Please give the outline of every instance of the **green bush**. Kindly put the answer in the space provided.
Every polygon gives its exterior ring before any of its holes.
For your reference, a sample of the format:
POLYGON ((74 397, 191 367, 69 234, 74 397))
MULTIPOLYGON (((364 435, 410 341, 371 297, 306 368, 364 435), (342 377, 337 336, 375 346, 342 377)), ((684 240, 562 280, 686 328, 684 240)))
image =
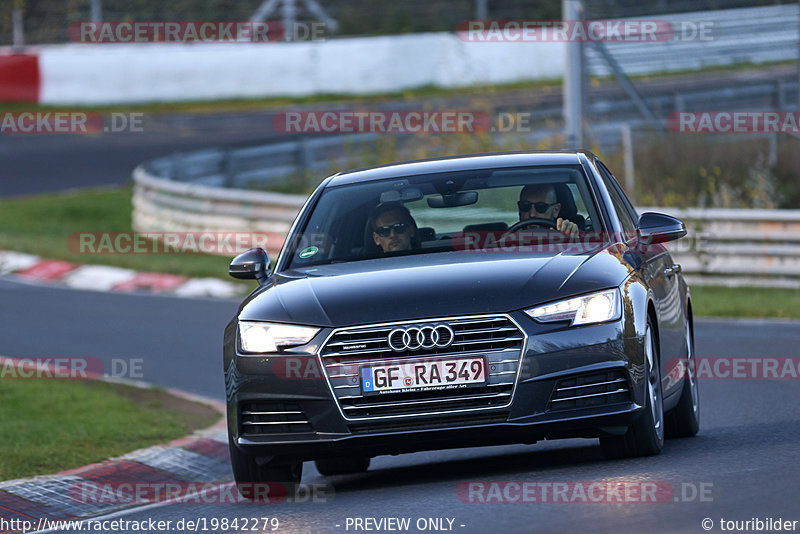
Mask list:
MULTIPOLYGON (((800 185, 797 180, 800 169, 800 140, 789 137, 778 138, 777 161, 770 162, 770 142, 767 137, 745 138, 733 135, 685 135, 677 134, 637 133, 634 137, 635 196, 637 205, 712 208, 770 208, 800 209, 800 185)), ((605 154, 603 159, 622 182, 623 180, 623 153, 605 154)))

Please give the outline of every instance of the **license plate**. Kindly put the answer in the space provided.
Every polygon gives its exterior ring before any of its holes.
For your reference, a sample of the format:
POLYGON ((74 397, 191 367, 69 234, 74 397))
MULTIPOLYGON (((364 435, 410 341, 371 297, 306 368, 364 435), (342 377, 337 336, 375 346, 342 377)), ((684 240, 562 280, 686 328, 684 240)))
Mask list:
POLYGON ((484 385, 486 381, 485 361, 483 357, 448 360, 436 360, 361 367, 361 388, 364 395, 464 388, 474 387, 484 385))

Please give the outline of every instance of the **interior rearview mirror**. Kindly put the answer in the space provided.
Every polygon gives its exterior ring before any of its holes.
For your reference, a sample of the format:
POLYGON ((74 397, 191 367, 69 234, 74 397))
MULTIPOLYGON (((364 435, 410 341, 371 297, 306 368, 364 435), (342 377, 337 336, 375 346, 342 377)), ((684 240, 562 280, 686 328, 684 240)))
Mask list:
POLYGON ((416 201, 423 198, 423 193, 419 188, 408 187, 398 190, 392 190, 383 192, 380 196, 380 203, 395 202, 403 202, 403 203, 416 201))
POLYGON ((478 191, 464 191, 450 194, 441 194, 433 195, 427 198, 428 206, 432 208, 443 208, 470 205, 476 203, 478 199, 478 191))

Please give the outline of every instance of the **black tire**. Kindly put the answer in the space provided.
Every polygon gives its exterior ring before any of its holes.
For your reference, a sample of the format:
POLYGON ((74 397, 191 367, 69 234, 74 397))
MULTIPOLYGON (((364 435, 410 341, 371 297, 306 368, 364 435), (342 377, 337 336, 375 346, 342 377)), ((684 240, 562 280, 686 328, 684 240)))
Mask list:
POLYGON ((367 457, 348 457, 328 458, 315 460, 315 465, 320 474, 327 476, 365 472, 369 467, 371 458, 367 457))
POLYGON ((270 502, 274 500, 280 501, 294 496, 302 476, 302 462, 275 465, 271 464, 259 465, 254 457, 246 454, 233 444, 233 442, 229 437, 229 448, 233 473, 237 489, 242 497, 250 500, 270 502))
POLYGON ((677 406, 666 415, 666 425, 665 430, 667 438, 676 438, 691 437, 697 434, 699 430, 700 410, 699 387, 696 376, 696 362, 694 350, 693 329, 687 320, 686 334, 687 344, 687 355, 681 397, 677 406))
POLYGON ((605 456, 612 459, 654 455, 659 454, 663 448, 664 440, 664 418, 660 366, 655 335, 655 331, 652 327, 652 321, 648 318, 645 334, 645 356, 646 378, 645 404, 644 411, 624 435, 600 438, 600 445, 605 456))

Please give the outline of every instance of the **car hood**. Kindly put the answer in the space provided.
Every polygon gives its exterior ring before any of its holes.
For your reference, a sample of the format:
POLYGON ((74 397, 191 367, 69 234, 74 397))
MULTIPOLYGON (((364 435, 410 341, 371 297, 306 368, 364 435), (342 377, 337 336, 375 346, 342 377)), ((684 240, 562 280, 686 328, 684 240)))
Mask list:
POLYGON ((565 297, 619 285, 631 270, 622 254, 609 247, 600 247, 591 252, 579 254, 513 255, 454 253, 429 254, 424 256, 425 265, 420 265, 420 256, 406 256, 320 266, 273 276, 271 284, 253 294, 243 305, 239 315, 240 320, 272 321, 321 326, 341 326, 449 316, 508 312, 565 297))

